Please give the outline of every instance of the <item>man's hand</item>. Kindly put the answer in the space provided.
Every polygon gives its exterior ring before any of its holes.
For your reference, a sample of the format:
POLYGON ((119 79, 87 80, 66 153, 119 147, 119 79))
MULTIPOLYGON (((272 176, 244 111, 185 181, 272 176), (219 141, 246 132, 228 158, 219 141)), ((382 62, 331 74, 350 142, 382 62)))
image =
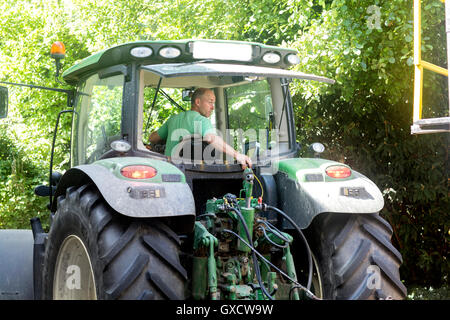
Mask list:
POLYGON ((240 163, 243 169, 247 168, 247 166, 251 168, 252 164, 251 159, 247 156, 238 152, 233 148, 225 142, 224 142, 222 138, 214 134, 207 134, 204 138, 205 141, 213 145, 216 149, 220 150, 225 153, 231 155, 236 159, 238 163, 240 163))
POLYGON ((248 167, 247 166, 251 168, 252 167, 252 163, 251 159, 247 156, 243 154, 236 152, 235 159, 236 159, 238 163, 240 163, 243 170, 244 170, 248 167))
POLYGON ((149 137, 149 142, 152 144, 157 144, 163 141, 163 140, 159 135, 156 130, 155 132, 154 130, 154 133, 153 131, 149 137))

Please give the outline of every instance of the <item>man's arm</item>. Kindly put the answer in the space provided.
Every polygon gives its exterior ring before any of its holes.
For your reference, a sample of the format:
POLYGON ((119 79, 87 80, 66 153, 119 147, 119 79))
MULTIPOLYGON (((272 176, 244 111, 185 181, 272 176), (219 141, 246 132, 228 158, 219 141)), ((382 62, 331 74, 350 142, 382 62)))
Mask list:
POLYGON ((248 165, 251 169, 252 165, 251 159, 247 156, 238 152, 224 141, 223 140, 220 136, 213 134, 206 134, 204 138, 206 142, 210 143, 213 147, 223 152, 232 156, 240 163, 243 169, 245 169, 248 165))
POLYGON ((157 131, 153 131, 155 132, 152 132, 149 138, 149 141, 153 144, 157 144, 161 142, 162 141, 164 140, 159 136, 159 135, 157 131))

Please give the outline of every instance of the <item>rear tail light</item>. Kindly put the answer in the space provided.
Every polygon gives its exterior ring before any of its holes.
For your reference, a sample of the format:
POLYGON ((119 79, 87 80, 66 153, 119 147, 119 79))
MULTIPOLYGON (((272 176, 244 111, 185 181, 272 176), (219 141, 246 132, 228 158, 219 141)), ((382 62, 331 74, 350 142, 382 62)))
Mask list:
POLYGON ((131 166, 127 166, 121 169, 121 173, 124 177, 132 179, 148 179, 152 178, 157 174, 157 170, 154 168, 150 166, 142 165, 133 165, 131 166))
POLYGON ((335 178, 346 178, 350 176, 351 176, 351 169, 347 167, 343 166, 330 166, 325 170, 327 175, 330 177, 335 178))

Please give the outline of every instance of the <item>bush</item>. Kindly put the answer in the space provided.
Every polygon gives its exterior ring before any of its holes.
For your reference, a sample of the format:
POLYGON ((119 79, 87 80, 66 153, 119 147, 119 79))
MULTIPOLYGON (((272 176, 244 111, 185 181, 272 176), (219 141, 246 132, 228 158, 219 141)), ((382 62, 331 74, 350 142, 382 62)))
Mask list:
POLYGON ((450 300, 450 289, 448 286, 444 286, 440 288, 434 288, 430 286, 431 287, 415 287, 409 288, 409 293, 407 297, 408 300, 450 300))
POLYGON ((12 141, 8 134, 9 132, 6 126, 2 124, 0 127, 0 174, 2 178, 0 181, 0 229, 30 229, 30 219, 33 217, 40 217, 45 227, 48 227, 48 211, 45 210, 48 199, 44 199, 36 197, 33 191, 35 186, 41 184, 44 179, 45 170, 35 167, 32 162, 29 155, 18 149, 12 141))

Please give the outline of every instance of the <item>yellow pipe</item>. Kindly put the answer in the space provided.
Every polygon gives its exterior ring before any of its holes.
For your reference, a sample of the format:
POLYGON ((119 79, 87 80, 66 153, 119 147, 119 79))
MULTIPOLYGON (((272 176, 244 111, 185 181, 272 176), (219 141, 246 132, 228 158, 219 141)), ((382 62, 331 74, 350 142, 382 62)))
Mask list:
POLYGON ((421 1, 419 0, 414 0, 414 63, 415 65, 419 65, 421 61, 421 1))
POLYGON ((420 35, 421 27, 421 4, 420 0, 414 0, 413 4, 414 8, 414 72, 414 90, 413 113, 413 122, 421 119, 422 113, 422 90, 423 72, 423 68, 421 65, 421 33, 420 35))
POLYGON ((423 71, 423 67, 419 65, 416 65, 414 71, 414 91, 413 112, 413 121, 416 122, 416 121, 421 119, 422 113, 422 91, 423 71))
MULTIPOLYGON (((429 70, 448 77, 448 70, 425 61, 421 60, 421 0, 414 0, 414 69, 414 90, 413 113, 413 122, 422 119, 422 107, 423 85, 423 73, 424 69, 429 70)), ((445 0, 440 1, 445 2, 445 0)))
POLYGON ((448 70, 444 68, 440 67, 428 62, 422 60, 421 62, 421 66, 426 69, 437 73, 446 76, 448 76, 448 70))

